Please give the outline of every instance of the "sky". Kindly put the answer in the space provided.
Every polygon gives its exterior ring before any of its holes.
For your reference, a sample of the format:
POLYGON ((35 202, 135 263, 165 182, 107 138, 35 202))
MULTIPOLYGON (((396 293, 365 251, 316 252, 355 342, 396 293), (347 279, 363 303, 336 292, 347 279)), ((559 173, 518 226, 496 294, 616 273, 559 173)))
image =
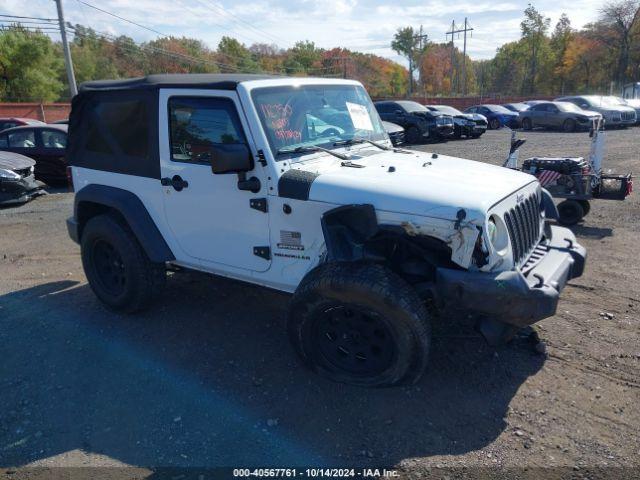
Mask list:
MULTIPOLYGON (((493 57, 498 46, 519 38, 521 21, 528 2, 499 0, 396 0, 392 2, 381 0, 156 0, 63 0, 66 20, 74 24, 78 23, 115 35, 125 34, 140 42, 157 38, 159 34, 125 22, 89 7, 82 2, 101 8, 166 35, 197 37, 214 50, 223 34, 234 37, 247 45, 254 43, 271 43, 285 48, 292 46, 297 40, 312 40, 318 47, 329 48, 339 46, 362 52, 377 54, 404 64, 404 61, 388 46, 397 28, 410 25, 417 29, 422 25, 430 40, 443 43, 453 20, 460 26, 467 17, 474 30, 468 40, 467 50, 472 59, 485 59, 493 57)), ((579 28, 596 19, 603 4, 602 0, 580 0, 578 9, 576 0, 539 0, 533 2, 534 6, 552 21, 552 29, 562 12, 567 13, 574 27, 579 28)), ((56 18, 55 3, 51 0, 0 0, 0 14, 56 18)), ((454 41, 462 47, 462 36, 454 41)))

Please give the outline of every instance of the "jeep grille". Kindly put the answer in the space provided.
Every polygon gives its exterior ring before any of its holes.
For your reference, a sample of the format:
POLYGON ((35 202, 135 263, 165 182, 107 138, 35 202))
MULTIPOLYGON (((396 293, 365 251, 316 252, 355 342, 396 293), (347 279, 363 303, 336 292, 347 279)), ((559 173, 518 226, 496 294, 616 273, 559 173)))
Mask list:
POLYGON ((540 202, 537 194, 533 194, 519 203, 513 208, 504 214, 504 219, 507 226, 513 253, 514 263, 518 264, 525 259, 527 255, 537 244, 540 237, 540 202))

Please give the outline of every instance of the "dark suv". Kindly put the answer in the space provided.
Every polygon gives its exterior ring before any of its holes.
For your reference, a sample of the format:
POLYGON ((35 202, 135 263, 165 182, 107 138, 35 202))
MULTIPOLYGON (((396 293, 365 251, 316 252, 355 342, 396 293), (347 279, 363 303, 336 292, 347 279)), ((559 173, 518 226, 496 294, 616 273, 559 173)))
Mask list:
POLYGON ((405 139, 407 143, 415 144, 425 140, 440 140, 451 138, 454 132, 454 122, 452 116, 430 111, 424 106, 414 101, 381 101, 374 104, 382 120, 391 122, 402 126, 405 130, 405 139))

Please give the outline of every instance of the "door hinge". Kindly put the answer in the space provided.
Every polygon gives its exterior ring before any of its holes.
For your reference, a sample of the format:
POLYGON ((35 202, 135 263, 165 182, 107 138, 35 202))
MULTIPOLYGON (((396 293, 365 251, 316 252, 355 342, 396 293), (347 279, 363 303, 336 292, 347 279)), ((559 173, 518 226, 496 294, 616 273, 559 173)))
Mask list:
POLYGON ((266 213, 267 213, 268 209, 267 199, 265 198, 253 198, 255 199, 250 199, 250 208, 266 213))
POLYGON ((261 149, 257 151, 258 156, 258 160, 261 165, 261 166, 265 167, 267 164, 266 158, 263 150, 261 149))
POLYGON ((270 251, 270 247, 266 246, 255 246, 257 247, 253 247, 253 251, 254 255, 258 256, 265 259, 266 260, 270 260, 271 258, 270 251))

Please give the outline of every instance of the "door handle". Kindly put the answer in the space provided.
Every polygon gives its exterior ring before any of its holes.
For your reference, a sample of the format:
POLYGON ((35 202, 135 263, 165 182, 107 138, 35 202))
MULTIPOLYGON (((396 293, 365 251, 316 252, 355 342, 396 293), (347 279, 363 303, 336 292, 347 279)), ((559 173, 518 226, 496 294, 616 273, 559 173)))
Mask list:
POLYGON ((184 180, 178 175, 175 175, 171 178, 167 177, 161 178, 161 185, 166 186, 172 186, 176 191, 180 191, 189 186, 188 182, 184 180))

